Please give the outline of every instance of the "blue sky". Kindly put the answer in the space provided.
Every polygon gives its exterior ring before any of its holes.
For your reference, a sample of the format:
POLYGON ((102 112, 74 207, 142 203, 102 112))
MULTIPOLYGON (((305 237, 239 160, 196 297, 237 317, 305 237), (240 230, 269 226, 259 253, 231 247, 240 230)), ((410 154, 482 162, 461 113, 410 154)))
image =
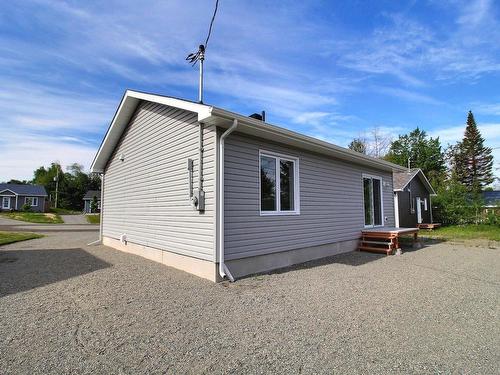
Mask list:
MULTIPOLYGON (((307 1, 240 1, 220 0, 219 11, 207 52, 205 102, 244 114, 266 110, 269 122, 345 146, 354 137, 369 133, 374 126, 393 138, 418 126, 434 136, 440 136, 444 146, 461 138, 468 109, 472 110, 488 146, 495 147, 496 167, 500 167, 500 5, 493 1, 307 1)), ((64 165, 77 162, 88 168, 125 89, 129 88, 196 100, 198 71, 183 60, 204 40, 213 8, 213 1, 141 1, 139 7, 136 1, 20 1, 2 3, 0 14, 0 180, 31 178, 33 169, 56 160, 64 165)))

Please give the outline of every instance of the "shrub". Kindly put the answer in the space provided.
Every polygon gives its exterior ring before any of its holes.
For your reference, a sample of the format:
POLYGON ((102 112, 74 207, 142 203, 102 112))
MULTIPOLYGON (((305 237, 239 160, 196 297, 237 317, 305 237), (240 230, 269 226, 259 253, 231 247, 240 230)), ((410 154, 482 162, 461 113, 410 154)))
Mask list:
POLYGON ((28 203, 26 203, 21 207, 21 211, 26 212, 31 212, 32 210, 32 206, 28 203))

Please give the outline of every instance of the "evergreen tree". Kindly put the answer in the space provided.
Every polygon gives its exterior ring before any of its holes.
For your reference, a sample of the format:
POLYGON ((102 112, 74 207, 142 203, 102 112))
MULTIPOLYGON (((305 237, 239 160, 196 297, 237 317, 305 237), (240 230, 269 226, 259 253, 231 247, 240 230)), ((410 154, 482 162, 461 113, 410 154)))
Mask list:
POLYGON ((401 135, 391 143, 388 154, 383 159, 404 166, 408 166, 409 160, 411 168, 420 168, 429 179, 433 185, 441 181, 446 169, 446 165, 444 159, 444 154, 442 150, 439 138, 435 138, 429 137, 425 131, 421 130, 417 127, 416 129, 405 135, 401 135))
POLYGON ((367 153, 366 141, 360 138, 354 138, 348 146, 348 148, 352 150, 360 153, 365 154, 367 153))
POLYGON ((494 180, 493 173, 493 157, 491 148, 484 146, 484 139, 481 135, 471 111, 469 111, 467 119, 467 125, 465 131, 463 140, 456 145, 451 147, 449 153, 451 161, 452 172, 456 175, 458 180, 466 187, 469 192, 479 192, 487 185, 491 184, 494 180))

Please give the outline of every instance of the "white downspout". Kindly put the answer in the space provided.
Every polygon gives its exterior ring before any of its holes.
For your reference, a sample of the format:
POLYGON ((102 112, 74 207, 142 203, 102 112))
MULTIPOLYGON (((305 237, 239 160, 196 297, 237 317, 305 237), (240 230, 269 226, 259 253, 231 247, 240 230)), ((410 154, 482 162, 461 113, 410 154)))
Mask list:
POLYGON ((238 126, 238 120, 234 118, 232 126, 223 133, 220 138, 219 147, 219 177, 218 186, 219 192, 218 209, 219 213, 218 217, 219 221, 218 225, 219 263, 219 273, 222 278, 227 276, 231 282, 234 282, 234 278, 227 267, 224 262, 224 144, 225 138, 231 134, 238 126))
POLYGON ((101 175, 101 188, 100 207, 99 215, 100 219, 100 225, 99 229, 100 231, 99 236, 99 240, 102 245, 103 239, 103 214, 104 204, 103 206, 104 200, 103 202, 104 194, 104 180, 105 176, 104 171, 101 175))

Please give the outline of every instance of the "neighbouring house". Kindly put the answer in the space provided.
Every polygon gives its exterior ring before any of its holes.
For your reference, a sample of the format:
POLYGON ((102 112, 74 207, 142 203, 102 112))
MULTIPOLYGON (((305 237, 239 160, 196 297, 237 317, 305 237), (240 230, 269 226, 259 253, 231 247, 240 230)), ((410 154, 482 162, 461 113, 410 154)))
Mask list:
POLYGON ((403 167, 267 123, 254 117, 248 117, 212 106, 175 98, 127 90, 92 163, 91 171, 102 175, 101 238, 103 244, 153 260, 216 281, 224 277, 232 278, 282 267, 357 249, 362 228, 394 227, 393 171, 405 171, 403 167))
POLYGON ((496 213, 500 213, 500 190, 495 190, 497 191, 486 191, 482 192, 482 198, 484 202, 483 211, 485 214, 496 213))
POLYGON ((95 190, 88 190, 83 198, 84 204, 84 213, 88 214, 89 213, 96 213, 100 212, 101 204, 101 191, 95 190), (96 197, 97 203, 97 210, 93 212, 92 211, 92 202, 96 197))
POLYGON ((431 197, 436 195, 435 191, 422 171, 418 168, 408 170, 404 172, 394 172, 393 177, 394 197, 395 217, 396 227, 409 228, 417 227, 421 224, 433 224, 431 201, 431 197))
POLYGON ((30 205, 32 211, 39 212, 45 212, 45 210, 47 195, 45 188, 40 185, 9 184, 8 184, 2 182, 0 185, 0 189, 1 211, 17 211, 22 209, 24 205, 30 205))

